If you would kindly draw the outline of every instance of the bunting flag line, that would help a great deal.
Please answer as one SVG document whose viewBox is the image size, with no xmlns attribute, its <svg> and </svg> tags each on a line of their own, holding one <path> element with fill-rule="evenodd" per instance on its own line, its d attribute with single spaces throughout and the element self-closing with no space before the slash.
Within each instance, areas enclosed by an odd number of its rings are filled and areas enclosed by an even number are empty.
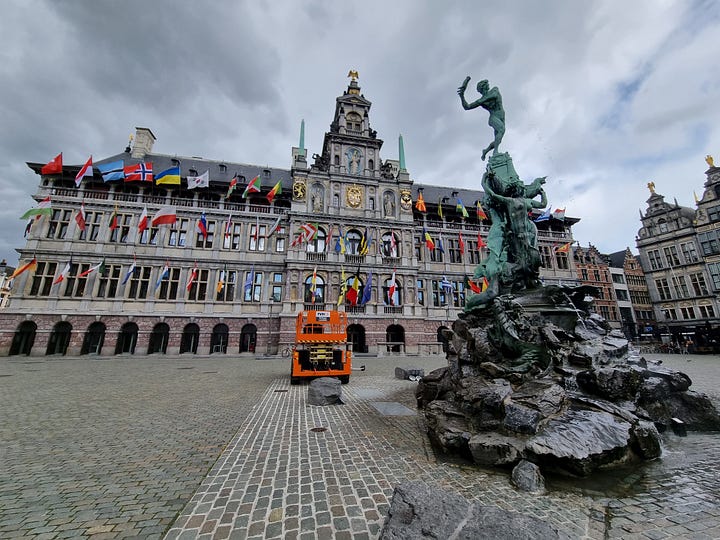
<svg viewBox="0 0 720 540">
<path fill-rule="evenodd" d="M 66 265 L 59 275 L 52 283 L 53 286 L 64 281 L 68 274 L 69 274 L 71 267 L 71 261 L 72 263 L 71 259 Z"/>
<path fill-rule="evenodd" d="M 388 286 L 388 292 L 389 302 L 391 306 L 396 305 L 395 299 L 396 289 L 397 289 L 396 282 L 396 269 L 394 269 Z"/>
<path fill-rule="evenodd" d="M 127 166 L 123 168 L 125 178 L 125 182 L 139 181 L 142 182 L 153 182 L 153 176 L 152 163 L 148 162 L 149 163 L 141 163 Z"/>
<path fill-rule="evenodd" d="M 197 228 L 200 234 L 203 238 L 207 238 L 207 224 L 206 215 L 204 211 L 203 211 L 200 218 L 198 220 L 197 224 Z"/>
<path fill-rule="evenodd" d="M 129 268 L 121 284 L 121 285 L 125 285 L 129 279 L 133 276 L 136 268 L 136 259 L 135 256 L 132 264 Z"/>
<path fill-rule="evenodd" d="M 147 208 L 145 205 L 140 216 L 138 223 L 138 231 L 141 236 L 143 232 L 148 229 L 148 217 Z"/>
<path fill-rule="evenodd" d="M 159 173 L 154 177 L 156 185 L 181 185 L 180 167 L 176 166 L 168 169 L 164 170 Z M 188 189 L 199 186 L 190 186 L 190 178 L 188 178 Z"/>
<path fill-rule="evenodd" d="M 84 232 L 86 228 L 86 214 L 84 204 L 82 200 L 80 208 L 77 212 L 75 216 L 75 220 L 79 229 Z"/>
<path fill-rule="evenodd" d="M 25 272 L 29 270 L 34 270 L 37 266 L 37 261 L 34 256 L 33 259 L 24 265 L 16 269 L 13 273 L 8 279 L 11 280 Z"/>
<path fill-rule="evenodd" d="M 101 173 L 104 182 L 116 180 L 120 180 L 124 178 L 124 160 L 119 160 L 113 162 L 102 164 L 97 165 L 97 170 Z"/>
<path fill-rule="evenodd" d="M 435 249 L 435 244 L 433 240 L 428 232 L 424 227 L 423 230 L 423 234 L 425 241 L 427 249 L 431 250 L 431 251 Z"/>
<path fill-rule="evenodd" d="M 428 211 L 427 210 L 422 193 L 422 192 L 418 191 L 418 195 L 417 200 L 415 205 L 416 209 L 420 212 L 426 213 Z"/>
<path fill-rule="evenodd" d="M 158 278 L 157 282 L 156 280 L 155 290 L 157 290 L 160 286 L 162 282 L 165 278 L 169 277 L 169 262 L 166 262 L 164 267 Z"/>
<path fill-rule="evenodd" d="M 197 262 L 195 262 L 195 266 L 191 272 L 186 285 L 186 290 L 189 291 L 191 290 L 193 284 L 196 280 L 198 275 L 198 269 Z"/>
<path fill-rule="evenodd" d="M 456 208 L 457 212 L 461 213 L 461 214 L 463 218 L 467 218 L 470 216 L 469 215 L 461 199 L 458 196 L 457 201 Z"/>
<path fill-rule="evenodd" d="M 160 208 L 151 221 L 151 226 L 156 227 L 164 225 L 173 225 L 176 223 L 177 219 L 175 207 L 171 206 L 165 206 Z"/>
<path fill-rule="evenodd" d="M 551 216 L 551 207 L 550 207 L 542 213 L 536 218 L 533 221 L 536 223 L 549 220 Z"/>
<path fill-rule="evenodd" d="M 488 218 L 482 207 L 482 206 L 479 200 L 477 201 L 476 202 L 476 215 L 478 220 L 487 220 Z"/>
<path fill-rule="evenodd" d="M 96 271 L 101 275 L 104 275 L 105 271 L 106 264 L 104 258 L 100 263 L 79 274 L 77 278 L 82 278 L 87 276 Z"/>
<path fill-rule="evenodd" d="M 209 187 L 209 171 L 207 171 L 199 176 L 187 177 L 188 189 L 205 188 Z"/>
<path fill-rule="evenodd" d="M 341 266 L 341 283 L 340 292 L 338 297 L 337 306 L 341 306 L 345 299 L 347 291 L 347 280 L 344 268 L 344 266 Z"/>
<path fill-rule="evenodd" d="M 62 174 L 63 168 L 62 156 L 62 152 L 52 160 L 41 168 L 41 174 L 45 175 L 56 174 Z"/>
<path fill-rule="evenodd" d="M 45 215 L 51 216 L 53 212 L 51 205 L 51 200 L 49 196 L 39 202 L 37 207 L 32 208 L 26 211 L 19 219 L 27 219 L 32 216 L 36 216 L 38 218 Z"/>
<path fill-rule="evenodd" d="M 119 226 L 118 212 L 118 208 L 117 203 L 114 208 L 114 210 L 110 217 L 109 228 L 112 231 L 118 228 Z"/>
<path fill-rule="evenodd" d="M 92 156 L 90 156 L 86 163 L 81 167 L 75 178 L 75 184 L 77 189 L 81 185 L 82 179 L 86 176 L 92 177 L 94 173 L 92 163 Z"/>
<path fill-rule="evenodd" d="M 246 198 L 250 193 L 259 192 L 261 191 L 261 183 L 259 175 L 250 181 L 250 183 L 246 187 L 242 195 L 243 198 Z"/>
<path fill-rule="evenodd" d="M 229 198 L 230 196 L 235 190 L 237 186 L 238 180 L 237 175 L 235 175 L 231 180 L 228 186 L 228 190 L 225 196 L 225 199 Z"/>
<path fill-rule="evenodd" d="M 363 293 L 360 302 L 361 305 L 364 305 L 371 301 L 372 293 L 372 270 L 369 270 L 367 281 L 363 289 Z"/>
<path fill-rule="evenodd" d="M 269 203 L 272 203 L 275 197 L 276 196 L 282 193 L 282 183 L 283 182 L 279 181 L 277 183 L 270 191 L 266 196 Z"/>
</svg>

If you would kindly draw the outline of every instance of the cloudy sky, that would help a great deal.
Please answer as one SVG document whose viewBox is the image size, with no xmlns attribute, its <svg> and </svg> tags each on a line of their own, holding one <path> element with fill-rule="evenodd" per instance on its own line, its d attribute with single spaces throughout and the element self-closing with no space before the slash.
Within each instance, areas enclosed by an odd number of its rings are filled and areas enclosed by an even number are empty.
<svg viewBox="0 0 720 540">
<path fill-rule="evenodd" d="M 0 3 L 0 24 L 4 45 L 0 53 L 0 186 L 5 204 L 0 205 L 0 256 L 15 265 L 25 224 L 18 217 L 31 206 L 39 179 L 24 162 L 47 162 L 62 150 L 65 164 L 82 164 L 91 153 L 97 160 L 123 151 L 136 126 L 148 127 L 156 134 L 155 152 L 289 168 L 292 145 L 297 145 L 301 118 L 305 119 L 308 154 L 319 152 L 334 111 L 335 99 L 346 87 L 348 69 L 357 69 L 363 94 L 372 102 L 371 123 L 385 143 L 381 157 L 397 159 L 397 135 L 403 134 L 408 170 L 417 183 L 478 188 L 484 167 L 479 154 L 492 138 L 485 110 L 463 111 L 455 91 L 466 75 L 472 77 L 466 98 L 476 99 L 475 83 L 484 77 L 502 91 L 508 129 L 500 149 L 510 152 L 521 178 L 547 177 L 549 204 L 581 219 L 573 234 L 584 246 L 591 242 L 606 253 L 635 246 L 640 209 L 645 209 L 650 180 L 667 200 L 694 207 L 693 192 L 702 195 L 707 154 L 714 154 L 720 164 L 720 3 L 712 1 L 507 1 L 496 7 L 481 1 L 436 2 L 428 0 L 304 1 L 215 1 L 5 0 Z"/>
</svg>

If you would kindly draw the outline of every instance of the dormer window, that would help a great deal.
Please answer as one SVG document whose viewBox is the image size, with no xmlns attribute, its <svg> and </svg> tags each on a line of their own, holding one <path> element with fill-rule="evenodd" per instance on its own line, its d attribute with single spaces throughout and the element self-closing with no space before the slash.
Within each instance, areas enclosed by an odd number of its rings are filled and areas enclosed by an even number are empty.
<svg viewBox="0 0 720 540">
<path fill-rule="evenodd" d="M 171 158 L 171 162 L 173 166 L 179 166 L 180 164 L 180 160 L 175 158 Z"/>
<path fill-rule="evenodd" d="M 188 171 L 188 175 L 191 176 L 198 176 L 198 173 L 196 169 L 192 168 L 191 167 Z"/>
<path fill-rule="evenodd" d="M 221 172 L 225 173 L 227 170 L 227 165 L 223 163 L 222 163 L 218 165 Z"/>
<path fill-rule="evenodd" d="M 359 114 L 353 112 L 349 112 L 346 117 L 346 126 L 349 131 L 362 132 L 362 119 Z"/>
</svg>

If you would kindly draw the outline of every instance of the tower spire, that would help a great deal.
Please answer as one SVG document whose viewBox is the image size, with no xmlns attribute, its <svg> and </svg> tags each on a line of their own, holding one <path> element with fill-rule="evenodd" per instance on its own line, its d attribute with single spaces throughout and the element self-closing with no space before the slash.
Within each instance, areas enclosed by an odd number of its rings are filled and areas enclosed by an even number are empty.
<svg viewBox="0 0 720 540">
<path fill-rule="evenodd" d="M 302 119 L 301 122 L 300 133 L 299 146 L 300 154 L 305 155 L 304 137 L 304 133 L 305 127 L 304 119 Z"/>
<path fill-rule="evenodd" d="M 404 148 L 403 138 L 401 134 L 400 133 L 398 142 L 399 146 L 399 169 L 402 171 L 406 170 L 406 166 Z"/>
</svg>

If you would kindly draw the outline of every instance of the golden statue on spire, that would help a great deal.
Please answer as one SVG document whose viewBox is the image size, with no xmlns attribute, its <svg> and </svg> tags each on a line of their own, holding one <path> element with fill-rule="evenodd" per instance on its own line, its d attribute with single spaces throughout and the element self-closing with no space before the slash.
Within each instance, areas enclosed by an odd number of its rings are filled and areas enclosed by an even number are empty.
<svg viewBox="0 0 720 540">
<path fill-rule="evenodd" d="M 651 194 L 655 194 L 655 185 L 652 181 L 647 184 L 648 189 L 650 190 Z"/>
<path fill-rule="evenodd" d="M 355 82 L 359 77 L 357 70 L 350 70 L 347 76 L 348 77 L 350 77 L 352 82 Z"/>
<path fill-rule="evenodd" d="M 709 167 L 713 168 L 714 166 L 714 161 L 712 156 L 708 154 L 709 155 L 706 155 L 705 159 Z"/>
</svg>

